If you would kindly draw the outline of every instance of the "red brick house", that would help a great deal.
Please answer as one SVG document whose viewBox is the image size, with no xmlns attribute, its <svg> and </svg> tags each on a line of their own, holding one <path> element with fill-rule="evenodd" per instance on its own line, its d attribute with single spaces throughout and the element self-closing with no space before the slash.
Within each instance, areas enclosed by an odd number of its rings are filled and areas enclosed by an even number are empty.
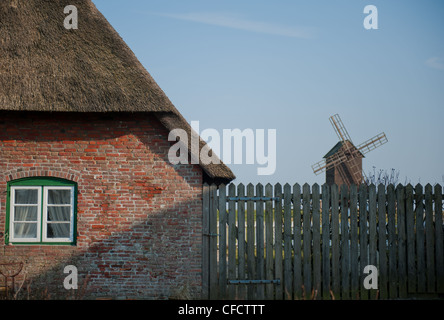
<svg viewBox="0 0 444 320">
<path fill-rule="evenodd" d="M 43 298 L 58 299 L 73 295 L 63 287 L 65 265 L 73 265 L 78 268 L 79 286 L 87 280 L 85 298 L 109 297 L 114 298 L 169 298 L 184 290 L 193 298 L 200 298 L 202 289 L 202 182 L 228 182 L 236 178 L 225 164 L 170 164 L 167 153 L 173 142 L 167 141 L 170 130 L 181 128 L 191 133 L 189 125 L 158 86 L 117 33 L 89 0 L 56 1 L 32 0 L 7 0 L 0 3 L 0 262 L 24 262 L 24 268 L 16 282 L 26 278 L 31 291 Z M 79 20 L 78 29 L 64 29 L 64 8 L 68 5 L 77 6 Z"/>
</svg>

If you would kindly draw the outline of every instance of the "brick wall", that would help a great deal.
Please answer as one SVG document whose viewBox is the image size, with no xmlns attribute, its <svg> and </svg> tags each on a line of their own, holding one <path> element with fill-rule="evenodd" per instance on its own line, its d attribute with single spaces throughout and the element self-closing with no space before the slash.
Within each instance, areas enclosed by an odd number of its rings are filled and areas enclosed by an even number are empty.
<svg viewBox="0 0 444 320">
<path fill-rule="evenodd" d="M 30 290 L 33 295 L 40 294 L 40 298 L 56 299 L 70 297 L 72 293 L 63 288 L 64 267 L 70 263 L 78 268 L 80 287 L 88 277 L 84 298 L 104 297 L 121 298 L 152 298 L 159 299 L 185 296 L 200 297 L 202 257 L 202 170 L 197 165 L 170 165 L 167 155 L 171 143 L 167 141 L 168 131 L 150 114 L 71 114 L 2 112 L 0 116 L 0 206 L 0 261 L 25 261 L 25 268 L 23 272 L 31 282 Z M 18 178 L 48 176 L 68 179 L 78 183 L 77 246 L 47 245 L 5 245 L 6 190 L 7 182 Z"/>
</svg>

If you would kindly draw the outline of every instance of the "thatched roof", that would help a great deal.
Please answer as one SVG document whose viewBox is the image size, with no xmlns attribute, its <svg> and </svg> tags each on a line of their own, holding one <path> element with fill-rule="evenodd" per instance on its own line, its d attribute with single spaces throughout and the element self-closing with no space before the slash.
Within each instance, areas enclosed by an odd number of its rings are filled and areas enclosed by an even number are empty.
<svg viewBox="0 0 444 320">
<path fill-rule="evenodd" d="M 189 131 L 190 127 L 162 90 L 138 60 L 131 50 L 90 0 L 0 0 L 0 110 L 27 111 L 76 112 L 158 112 L 162 123 L 168 123 L 168 129 L 183 128 Z M 214 179 L 231 180 L 235 177 L 229 168 L 224 165 L 201 165 L 208 176 Z M 79 19 L 77 30 L 67 30 L 64 26 L 65 17 L 64 8 L 69 5 L 77 6 Z M 162 121 L 168 115 L 169 121 Z"/>
<path fill-rule="evenodd" d="M 193 134 L 199 141 L 199 152 L 206 144 L 197 134 L 183 118 L 181 115 L 170 113 L 156 113 L 157 117 L 164 126 L 169 130 L 178 129 L 182 129 L 186 131 L 189 137 L 188 142 L 188 150 L 190 150 L 191 159 L 200 159 L 199 154 L 191 154 L 192 149 L 191 144 L 191 138 Z M 209 163 L 211 164 L 204 164 L 201 162 L 201 166 L 212 180 L 207 182 L 223 183 L 227 183 L 235 178 L 235 176 L 229 168 L 220 160 L 220 164 Z M 208 152 L 212 153 L 212 149 Z"/>
</svg>

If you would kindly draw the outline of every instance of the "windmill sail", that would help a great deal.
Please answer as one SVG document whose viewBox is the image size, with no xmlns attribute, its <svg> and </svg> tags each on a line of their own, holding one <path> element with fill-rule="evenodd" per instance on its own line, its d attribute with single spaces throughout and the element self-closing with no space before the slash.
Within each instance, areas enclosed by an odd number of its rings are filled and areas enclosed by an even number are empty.
<svg viewBox="0 0 444 320">
<path fill-rule="evenodd" d="M 344 142 L 344 141 L 348 140 L 348 141 L 352 142 L 352 141 L 341 119 L 338 114 L 332 115 L 329 119 L 334 129 L 340 140 Z"/>
<path fill-rule="evenodd" d="M 388 142 L 388 140 L 385 134 L 386 133 L 380 133 L 374 137 L 364 142 L 357 146 L 357 149 L 363 154 L 365 154 Z"/>
</svg>

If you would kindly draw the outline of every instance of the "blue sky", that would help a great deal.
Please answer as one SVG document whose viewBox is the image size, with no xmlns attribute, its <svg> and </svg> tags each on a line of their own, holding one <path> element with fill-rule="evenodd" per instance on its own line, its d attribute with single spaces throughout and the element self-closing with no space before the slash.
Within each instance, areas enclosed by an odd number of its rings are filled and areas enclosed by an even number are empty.
<svg viewBox="0 0 444 320">
<path fill-rule="evenodd" d="M 444 1 L 400 1 L 318 0 L 314 1 L 214 0 L 130 0 L 92 0 L 134 52 L 141 62 L 187 120 L 200 122 L 200 129 L 213 128 L 221 132 L 225 129 L 277 129 L 277 169 L 273 175 L 257 176 L 257 165 L 229 165 L 238 178 L 234 182 L 253 183 L 324 183 L 326 176 L 314 174 L 310 166 L 317 162 L 337 143 L 338 139 L 328 119 L 333 114 L 339 114 L 355 144 L 359 144 L 381 132 L 385 132 L 390 142 L 367 154 L 363 164 L 366 173 L 374 169 L 399 170 L 402 184 L 406 178 L 412 183 L 443 183 L 444 173 Z M 366 30 L 363 26 L 365 5 L 376 5 L 378 12 L 378 30 Z"/>
</svg>

